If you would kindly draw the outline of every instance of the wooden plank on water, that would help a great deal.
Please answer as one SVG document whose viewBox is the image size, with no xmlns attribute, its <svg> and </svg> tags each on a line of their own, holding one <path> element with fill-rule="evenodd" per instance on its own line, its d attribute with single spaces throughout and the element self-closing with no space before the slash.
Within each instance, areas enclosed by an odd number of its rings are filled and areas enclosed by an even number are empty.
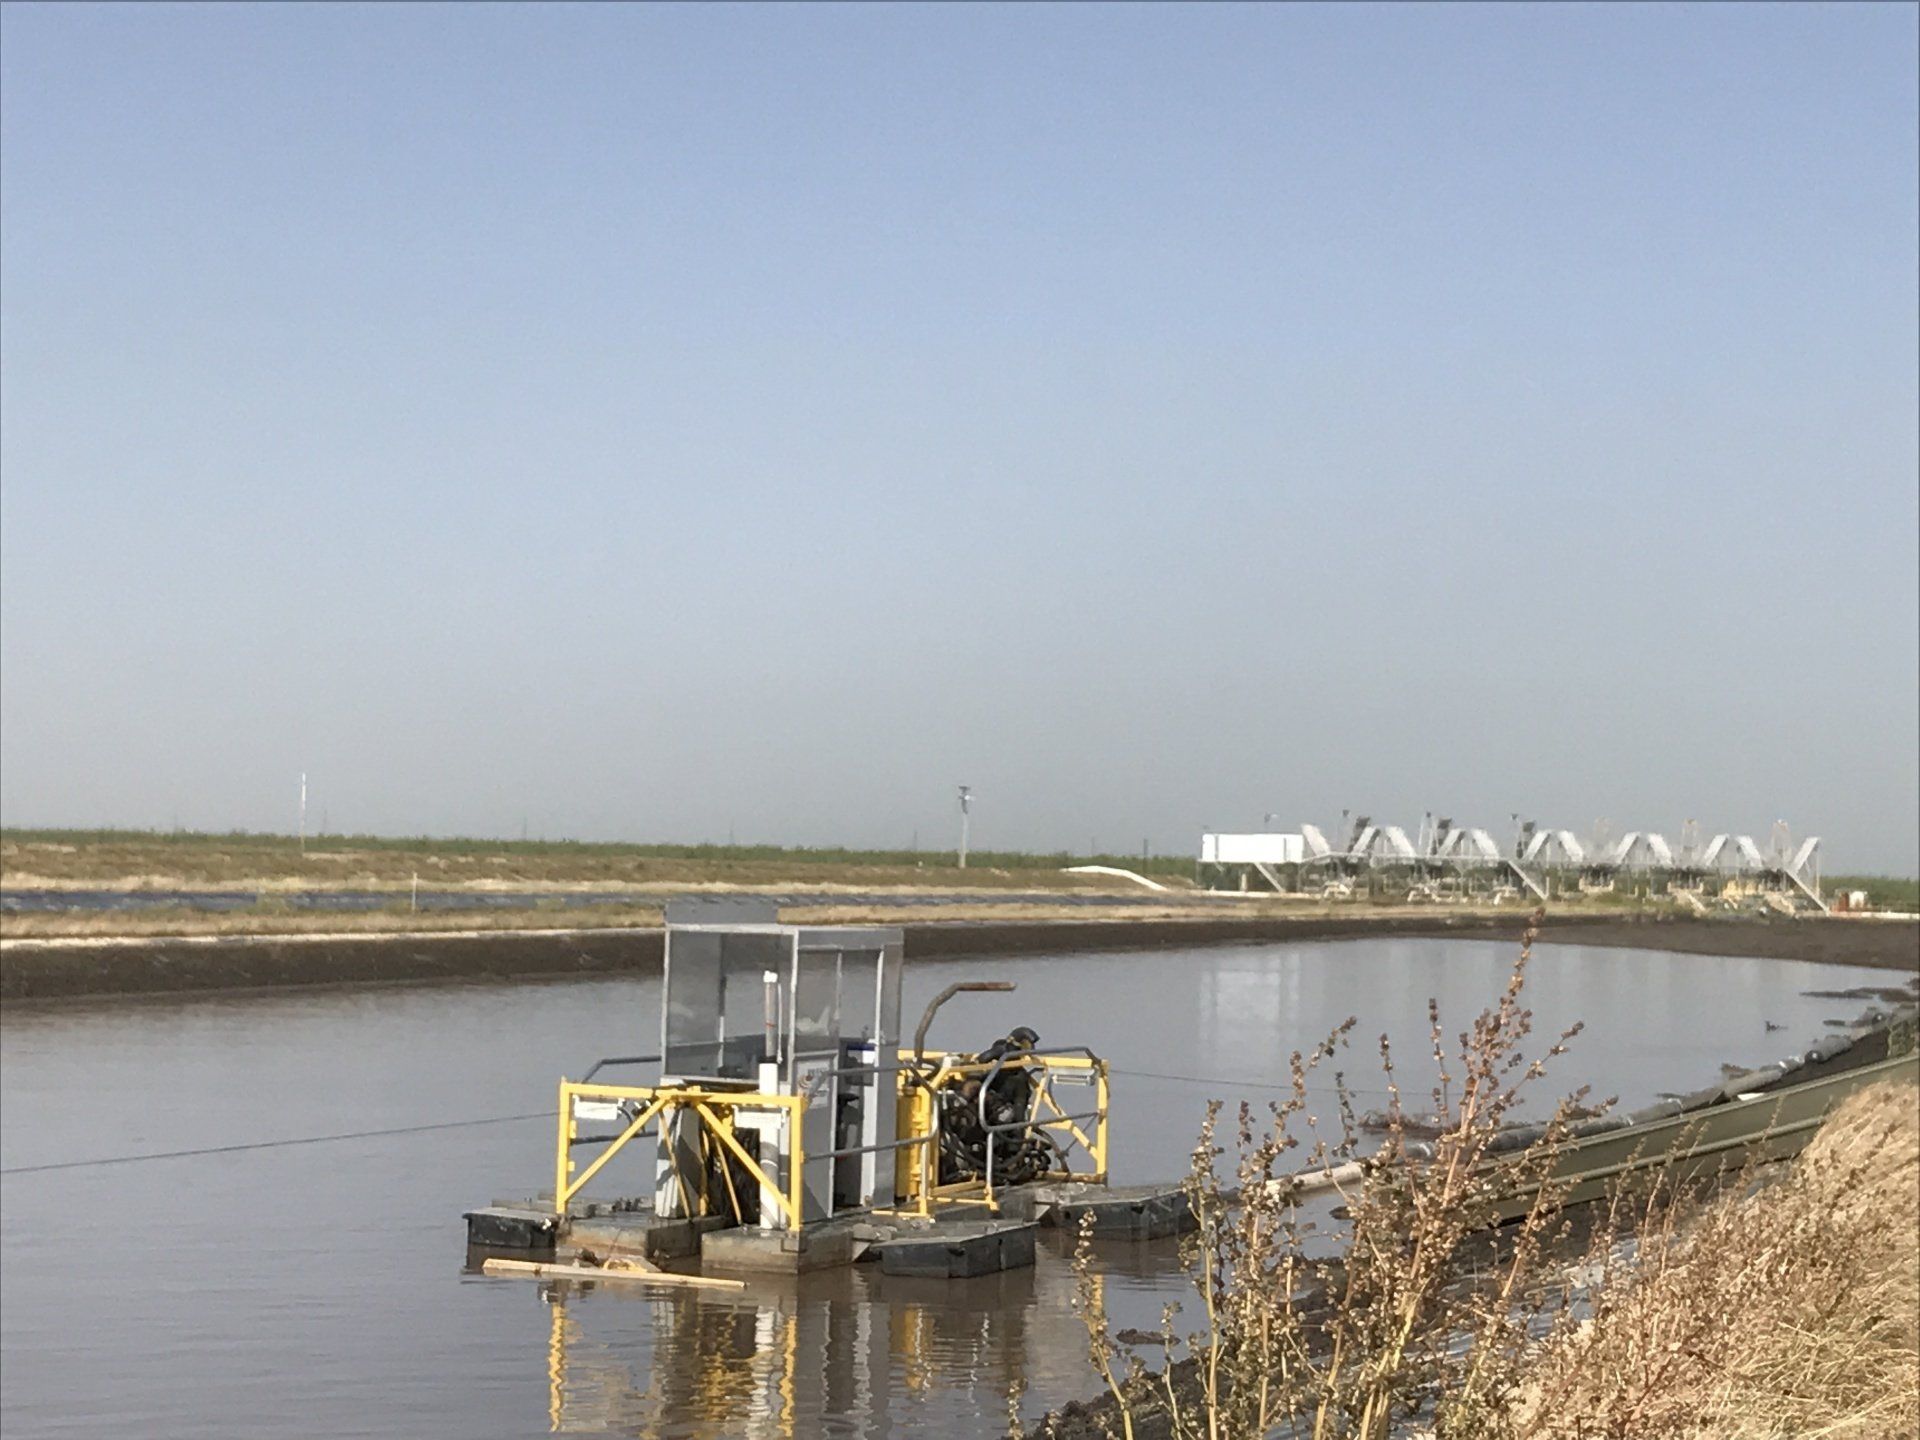
<svg viewBox="0 0 1920 1440">
<path fill-rule="evenodd" d="M 535 1262 L 489 1257 L 482 1264 L 482 1272 L 487 1275 L 620 1282 L 738 1291 L 745 1288 L 743 1281 L 716 1277 L 678 1274 L 664 1271 L 608 1269 L 581 1265 Z"/>
</svg>

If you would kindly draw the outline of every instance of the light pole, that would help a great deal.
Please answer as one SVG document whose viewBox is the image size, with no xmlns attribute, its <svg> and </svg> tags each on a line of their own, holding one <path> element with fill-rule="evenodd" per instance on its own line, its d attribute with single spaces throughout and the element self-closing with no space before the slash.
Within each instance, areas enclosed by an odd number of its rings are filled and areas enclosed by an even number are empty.
<svg viewBox="0 0 1920 1440">
<path fill-rule="evenodd" d="M 970 809 L 972 796 L 971 787 L 961 784 L 958 788 L 958 798 L 961 815 L 961 826 L 958 856 L 958 868 L 966 869 L 970 836 Z"/>
<path fill-rule="evenodd" d="M 306 846 L 307 775 L 303 771 L 300 776 L 299 815 L 299 852 L 304 855 Z"/>
</svg>

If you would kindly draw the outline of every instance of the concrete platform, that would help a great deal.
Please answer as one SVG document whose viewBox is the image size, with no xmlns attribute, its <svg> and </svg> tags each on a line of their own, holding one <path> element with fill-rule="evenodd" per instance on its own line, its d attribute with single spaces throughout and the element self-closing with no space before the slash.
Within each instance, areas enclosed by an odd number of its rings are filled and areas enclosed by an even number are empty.
<svg viewBox="0 0 1920 1440">
<path fill-rule="evenodd" d="M 743 1227 L 710 1230 L 699 1238 L 699 1252 L 704 1268 L 794 1274 L 852 1263 L 865 1246 L 859 1233 L 862 1223 L 852 1218 L 815 1223 L 797 1232 Z"/>
<path fill-rule="evenodd" d="M 467 1213 L 469 1249 L 604 1259 L 635 1255 L 657 1264 L 698 1258 L 705 1269 L 792 1275 L 866 1260 L 877 1260 L 883 1273 L 957 1278 L 984 1275 L 1033 1265 L 1038 1224 L 1075 1229 L 1090 1215 L 1096 1238 L 1143 1240 L 1184 1233 L 1195 1226 L 1183 1193 L 1177 1186 L 1110 1187 L 1088 1184 L 1039 1184 L 1003 1191 L 998 1219 L 944 1218 L 930 1221 L 890 1214 L 850 1214 L 794 1232 L 735 1226 L 723 1218 L 662 1219 L 641 1200 L 619 1200 L 572 1207 L 563 1219 L 539 1199 L 501 1202 Z"/>
<path fill-rule="evenodd" d="M 706 1217 L 694 1219 L 664 1219 L 647 1212 L 628 1211 L 569 1219 L 560 1234 L 560 1249 L 571 1252 L 591 1251 L 599 1257 L 638 1256 L 655 1263 L 692 1258 L 701 1254 L 704 1238 L 731 1223 L 722 1217 Z"/>
<path fill-rule="evenodd" d="M 589 1251 L 600 1257 L 637 1256 L 656 1263 L 691 1258 L 700 1254 L 702 1236 L 728 1223 L 717 1217 L 698 1219 L 664 1219 L 655 1215 L 644 1200 L 620 1200 L 572 1206 L 564 1220 L 553 1213 L 550 1202 L 538 1199 L 497 1201 L 492 1205 L 466 1213 L 469 1247 L 516 1252 L 554 1252 L 565 1255 Z"/>
<path fill-rule="evenodd" d="M 591 1200 L 576 1198 L 567 1205 L 568 1218 L 596 1218 L 625 1213 L 650 1213 L 654 1204 L 651 1196 L 625 1196 Z M 491 1202 L 494 1207 L 528 1208 L 551 1213 L 552 1207 L 552 1191 L 542 1191 L 530 1198 L 522 1196 L 495 1199 Z"/>
<path fill-rule="evenodd" d="M 904 1230 L 891 1239 L 881 1240 L 871 1247 L 883 1273 L 960 1279 L 1034 1265 L 1037 1225 L 1033 1222 L 1003 1221 L 937 1222 L 922 1228 Z"/>
</svg>

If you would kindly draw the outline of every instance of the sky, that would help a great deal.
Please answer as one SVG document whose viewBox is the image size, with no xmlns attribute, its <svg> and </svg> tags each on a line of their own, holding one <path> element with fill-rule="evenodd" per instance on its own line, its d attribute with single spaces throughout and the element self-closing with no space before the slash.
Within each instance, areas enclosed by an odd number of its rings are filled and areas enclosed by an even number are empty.
<svg viewBox="0 0 1920 1440">
<path fill-rule="evenodd" d="M 1335 825 L 1343 808 L 1412 826 L 1429 810 L 1508 834 L 1513 813 L 1556 827 L 1822 834 L 1828 870 L 1920 871 L 1920 10 L 1913 5 L 1058 7 L 7 6 L 0 8 L 0 816 L 8 825 L 293 829 L 304 771 L 312 825 L 343 831 L 937 847 L 954 842 L 957 783 L 973 786 L 976 847 L 1190 853 L 1201 831 Z"/>
</svg>

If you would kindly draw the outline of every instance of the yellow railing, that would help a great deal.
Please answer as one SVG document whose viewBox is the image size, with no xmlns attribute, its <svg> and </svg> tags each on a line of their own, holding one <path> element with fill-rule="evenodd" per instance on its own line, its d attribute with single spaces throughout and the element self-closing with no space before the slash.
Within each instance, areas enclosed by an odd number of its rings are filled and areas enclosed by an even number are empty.
<svg viewBox="0 0 1920 1440">
<path fill-rule="evenodd" d="M 559 1115 L 555 1167 L 554 1210 L 563 1216 L 571 1200 L 631 1141 L 643 1133 L 654 1121 L 686 1108 L 699 1119 L 703 1136 L 711 1138 L 733 1157 L 778 1205 L 787 1230 L 801 1229 L 803 1154 L 800 1119 L 806 1104 L 805 1097 L 754 1092 L 718 1091 L 695 1086 L 622 1086 L 561 1080 L 559 1088 Z M 785 1185 L 777 1184 L 739 1142 L 732 1117 L 740 1110 L 784 1111 L 788 1118 L 786 1131 L 791 1151 Z M 574 1100 L 632 1101 L 638 1108 L 625 1127 L 587 1167 L 575 1176 L 572 1151 L 577 1134 Z M 731 1188 L 731 1171 L 723 1165 L 722 1172 Z"/>
<path fill-rule="evenodd" d="M 709 1141 L 737 1162 L 778 1207 L 786 1229 L 797 1232 L 802 1225 L 804 1153 L 801 1122 L 807 1097 L 684 1086 L 625 1086 L 561 1080 L 555 1156 L 554 1211 L 564 1217 L 570 1202 L 629 1144 L 657 1121 L 669 1125 L 675 1112 L 690 1111 L 699 1121 L 704 1154 Z M 913 1052 L 902 1050 L 898 1097 L 898 1134 L 895 1190 L 908 1210 L 928 1217 L 939 1204 L 974 1204 L 998 1211 L 994 1188 L 985 1178 L 939 1184 L 935 1091 L 1001 1070 L 1027 1069 L 1039 1072 L 1033 1093 L 1032 1127 L 1072 1137 L 1061 1149 L 1083 1151 L 1090 1169 L 1076 1170 L 1069 1159 L 1042 1178 L 1104 1183 L 1108 1169 L 1109 1087 L 1106 1061 L 1082 1054 L 1035 1054 L 1001 1062 L 975 1060 L 971 1055 L 925 1052 L 916 1068 Z M 784 1183 L 777 1183 L 739 1141 L 734 1118 L 739 1111 L 783 1111 L 788 1153 Z M 572 1153 L 578 1136 L 575 1101 L 632 1102 L 622 1130 L 607 1141 L 601 1153 L 576 1174 Z M 1066 1073 L 1090 1077 L 1095 1104 L 1092 1111 L 1070 1111 L 1053 1092 L 1056 1079 Z M 732 1166 L 723 1163 L 719 1171 L 730 1193 L 733 1188 Z M 699 1200 L 703 1212 L 708 1201 L 703 1164 Z M 737 1195 L 729 1195 L 735 1216 L 743 1212 Z M 1081 1127 L 1091 1117 L 1091 1132 Z"/>
<path fill-rule="evenodd" d="M 1036 1069 L 1040 1074 L 1034 1093 L 1034 1128 L 1066 1132 L 1086 1155 L 1090 1169 L 1065 1168 L 1047 1172 L 1043 1179 L 1105 1183 L 1108 1169 L 1109 1085 L 1107 1062 L 1087 1054 L 1037 1052 L 1005 1063 L 955 1053 L 923 1052 L 919 1057 L 924 1084 L 902 1077 L 902 1128 L 925 1127 L 912 1138 L 922 1142 L 918 1166 L 900 1168 L 900 1190 L 916 1213 L 928 1215 L 936 1203 L 981 1204 L 998 1211 L 994 1188 L 983 1179 L 939 1185 L 928 1172 L 933 1163 L 933 1091 L 973 1079 L 983 1079 L 998 1067 L 1003 1072 L 1017 1068 Z M 1094 1094 L 1092 1135 L 1080 1127 L 1087 1112 L 1068 1112 L 1053 1094 L 1053 1080 L 1059 1071 L 1090 1075 Z M 900 1051 L 902 1063 L 911 1066 L 916 1058 L 912 1050 Z"/>
</svg>

